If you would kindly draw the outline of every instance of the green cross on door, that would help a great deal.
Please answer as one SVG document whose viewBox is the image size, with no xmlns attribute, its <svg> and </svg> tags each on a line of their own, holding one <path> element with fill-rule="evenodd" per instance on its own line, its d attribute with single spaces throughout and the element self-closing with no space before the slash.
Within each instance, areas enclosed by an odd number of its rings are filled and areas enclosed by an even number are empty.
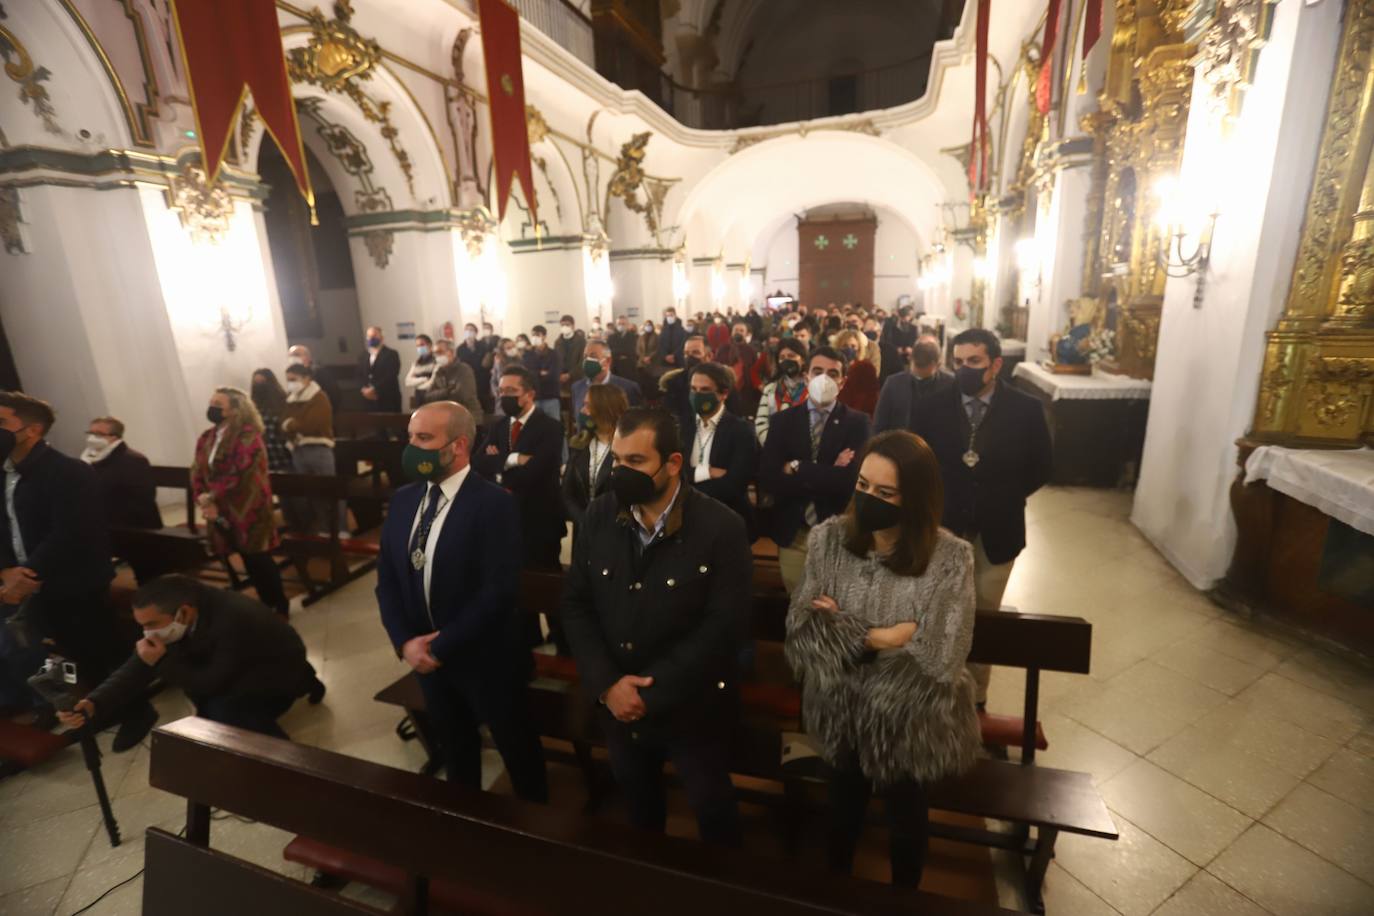
<svg viewBox="0 0 1374 916">
<path fill-rule="evenodd" d="M 852 250 L 858 243 L 858 239 L 854 234 L 850 233 L 845 236 L 842 240 L 842 244 L 848 249 Z"/>
<path fill-rule="evenodd" d="M 818 235 L 814 241 L 815 247 L 821 250 L 823 250 L 829 246 L 829 239 L 823 233 L 822 235 Z"/>
</svg>

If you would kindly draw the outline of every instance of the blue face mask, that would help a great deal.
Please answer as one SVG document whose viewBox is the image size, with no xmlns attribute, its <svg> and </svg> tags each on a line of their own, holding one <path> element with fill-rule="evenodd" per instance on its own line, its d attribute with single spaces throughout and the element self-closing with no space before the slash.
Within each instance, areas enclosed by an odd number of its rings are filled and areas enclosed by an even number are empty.
<svg viewBox="0 0 1374 916">
<path fill-rule="evenodd" d="M 424 358 L 429 356 L 431 351 L 429 347 L 421 346 L 417 348 L 417 353 L 420 358 Z"/>
<path fill-rule="evenodd" d="M 368 337 L 366 342 L 369 348 L 375 348 L 380 347 L 382 341 L 380 337 Z"/>
</svg>

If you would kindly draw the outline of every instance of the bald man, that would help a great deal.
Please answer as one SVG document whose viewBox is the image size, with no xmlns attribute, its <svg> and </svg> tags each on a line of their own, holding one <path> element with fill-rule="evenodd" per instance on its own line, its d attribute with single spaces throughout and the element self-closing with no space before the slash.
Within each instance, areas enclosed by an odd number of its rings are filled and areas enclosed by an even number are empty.
<svg viewBox="0 0 1374 916">
<path fill-rule="evenodd" d="M 450 781 L 481 789 L 480 725 L 487 724 L 518 796 L 533 801 L 547 801 L 548 791 L 542 747 L 525 708 L 525 686 L 532 673 L 532 661 L 515 610 L 522 552 L 515 499 L 500 487 L 471 472 L 470 461 L 476 423 L 467 409 L 453 401 L 426 404 L 411 415 L 404 466 L 415 482 L 399 488 L 392 499 L 382 531 L 376 592 L 382 621 L 396 651 L 418 676 Z"/>
<path fill-rule="evenodd" d="M 366 351 L 359 361 L 360 370 L 364 383 L 361 392 L 369 411 L 378 412 L 399 413 L 402 409 L 400 382 L 401 363 L 398 352 L 385 345 L 382 329 L 377 326 L 371 326 L 366 331 Z"/>
</svg>

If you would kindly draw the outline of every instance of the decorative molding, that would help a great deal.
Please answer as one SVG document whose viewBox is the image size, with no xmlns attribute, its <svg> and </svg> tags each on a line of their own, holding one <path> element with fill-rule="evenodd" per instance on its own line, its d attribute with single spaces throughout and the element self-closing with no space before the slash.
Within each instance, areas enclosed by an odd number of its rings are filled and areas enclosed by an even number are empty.
<svg viewBox="0 0 1374 916">
<path fill-rule="evenodd" d="M 1212 20 L 1201 34 L 1195 64 L 1197 76 L 1210 90 L 1207 101 L 1209 111 L 1219 123 L 1239 116 L 1244 93 L 1250 86 L 1260 50 L 1267 40 L 1277 0 L 1217 0 Z"/>
<path fill-rule="evenodd" d="M 388 266 L 394 245 L 394 232 L 387 230 L 371 230 L 363 234 L 364 244 L 375 265 L 380 269 L 384 269 Z"/>
<path fill-rule="evenodd" d="M 872 118 L 864 118 L 844 122 L 815 124 L 808 121 L 791 127 L 757 133 L 737 134 L 728 154 L 733 155 L 756 144 L 777 138 L 795 135 L 805 138 L 811 133 L 829 131 L 854 132 L 876 137 L 881 136 L 882 132 Z"/>
<path fill-rule="evenodd" d="M 26 243 L 22 205 L 18 188 L 0 187 L 0 240 L 6 253 L 10 255 L 27 254 L 30 250 Z"/>
<path fill-rule="evenodd" d="M 646 184 L 646 175 L 642 167 L 647 145 L 652 135 L 648 130 L 635 135 L 621 147 L 620 155 L 608 185 L 605 212 L 609 213 L 609 202 L 612 197 L 619 198 L 631 211 L 642 215 L 650 234 L 658 245 L 662 244 L 659 232 L 659 222 L 663 201 L 669 189 L 676 179 L 670 181 L 656 180 Z M 645 198 L 642 202 L 638 194 L 642 186 L 645 191 Z"/>
<path fill-rule="evenodd" d="M 538 108 L 531 104 L 526 105 L 526 118 L 528 143 L 532 146 L 542 141 L 549 136 L 550 128 L 545 118 Z"/>
<path fill-rule="evenodd" d="M 219 243 L 229 231 L 234 204 L 228 192 L 218 182 L 212 187 L 207 185 L 205 171 L 198 165 L 186 165 L 178 176 L 170 176 L 168 189 L 165 193 L 168 208 L 178 213 L 183 226 L 195 242 Z"/>
<path fill-rule="evenodd" d="M 459 207 L 479 206 L 486 198 L 486 187 L 481 170 L 478 166 L 477 146 L 479 126 L 474 95 L 465 85 L 464 51 L 474 32 L 471 28 L 464 28 L 456 35 L 450 54 L 454 78 L 443 82 L 445 101 L 445 114 L 456 155 L 457 169 L 454 181 L 454 201 Z"/>
<path fill-rule="evenodd" d="M 287 55 L 287 71 L 292 81 L 314 85 L 329 93 L 346 95 L 355 103 L 365 118 L 378 126 L 405 176 L 411 195 L 415 194 L 413 166 L 410 156 L 398 142 L 399 132 L 390 118 L 390 101 L 374 101 L 358 83 L 370 80 L 382 54 L 378 43 L 359 34 L 350 24 L 354 13 L 350 0 L 337 0 L 333 6 L 335 18 L 328 21 L 317 7 L 305 14 L 312 35 L 304 48 L 292 48 Z"/>
<path fill-rule="evenodd" d="M 27 49 L 14 33 L 0 24 L 0 61 L 4 61 L 4 73 L 20 87 L 19 96 L 22 103 L 32 107 L 34 114 L 42 121 L 47 132 L 60 135 L 65 134 L 57 119 L 56 111 L 44 83 L 50 80 L 51 72 L 47 67 L 35 64 Z"/>
<path fill-rule="evenodd" d="M 345 172 L 357 181 L 361 188 L 354 189 L 354 202 L 357 210 L 366 213 L 393 210 L 392 199 L 385 188 L 373 184 L 374 167 L 364 144 L 344 126 L 327 121 L 323 114 L 323 105 L 320 99 L 302 99 L 297 102 L 297 109 L 316 123 L 316 132 L 323 141 L 330 156 L 338 162 Z"/>
<path fill-rule="evenodd" d="M 475 260 L 481 256 L 488 238 L 496 237 L 499 230 L 499 224 L 485 207 L 456 212 L 457 227 L 471 259 Z"/>
</svg>

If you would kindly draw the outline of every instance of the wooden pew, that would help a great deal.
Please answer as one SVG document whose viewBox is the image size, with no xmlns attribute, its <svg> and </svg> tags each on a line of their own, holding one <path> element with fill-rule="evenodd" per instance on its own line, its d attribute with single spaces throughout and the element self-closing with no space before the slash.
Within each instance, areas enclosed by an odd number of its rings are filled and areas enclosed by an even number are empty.
<svg viewBox="0 0 1374 916">
<path fill-rule="evenodd" d="M 336 411 L 333 418 L 333 428 L 336 438 L 363 438 L 380 434 L 391 434 L 404 440 L 407 431 L 410 417 L 410 413 L 395 413 Z"/>
<path fill-rule="evenodd" d="M 244 913 L 328 916 L 376 911 L 210 849 L 212 807 L 311 838 L 314 846 L 384 871 L 380 879 L 402 893 L 397 913 L 416 914 L 453 910 L 473 914 L 559 914 L 582 908 L 675 916 L 711 912 L 787 916 L 794 914 L 930 914 L 953 916 L 1006 913 L 1000 909 L 872 883 L 805 872 L 746 854 L 587 819 L 573 812 L 479 792 L 423 776 L 189 717 L 153 732 L 149 781 L 152 787 L 188 799 L 185 838 L 150 828 L 145 852 L 144 911 L 147 916 L 240 916 Z"/>
<path fill-rule="evenodd" d="M 181 573 L 191 575 L 215 562 L 204 536 L 184 528 L 144 529 L 138 528 L 110 527 L 112 555 L 130 564 L 140 584 L 164 574 Z"/>
<path fill-rule="evenodd" d="M 966 775 L 928 788 L 932 808 L 1012 822 L 1011 834 L 931 824 L 933 835 L 1015 851 L 1023 855 L 1025 893 L 1037 912 L 1044 912 L 1040 889 L 1060 831 L 1115 840 L 1117 829 L 1088 774 L 1034 766 L 1034 751 L 1045 739 L 1037 729 L 1039 672 L 1043 670 L 1088 674 L 1091 655 L 1091 624 L 1079 618 L 980 610 L 975 626 L 970 661 L 1025 669 L 1027 682 L 1020 764 L 983 759 Z M 739 774 L 783 783 L 788 822 L 795 825 L 802 816 L 806 785 L 822 781 L 825 767 L 814 757 L 799 766 L 784 766 L 781 751 L 785 733 L 800 731 L 800 692 L 790 683 L 746 681 L 740 685 L 742 720 L 733 751 L 732 770 Z M 576 664 L 571 658 L 535 652 L 536 676 L 530 688 L 531 709 L 544 736 L 574 742 L 574 762 L 583 768 L 590 807 L 599 801 L 599 775 L 592 770 L 587 744 L 599 742 L 599 736 L 579 727 L 584 718 L 576 708 Z M 409 674 L 380 692 L 375 699 L 404 707 L 427 751 L 432 751 L 433 739 L 418 682 Z M 780 654 L 787 602 L 756 597 L 752 617 L 753 635 L 770 637 L 755 643 L 760 657 Z M 524 573 L 518 607 L 527 612 L 557 613 L 561 588 L 560 573 Z"/>
<path fill-rule="evenodd" d="M 342 477 L 297 474 L 271 473 L 272 492 L 281 500 L 308 499 L 327 502 L 330 508 L 327 514 L 329 530 L 327 535 L 283 532 L 280 550 L 291 561 L 307 591 L 302 603 L 309 606 L 339 588 L 375 569 L 378 544 L 341 537 L 335 506 L 350 493 L 350 482 Z M 310 560 L 321 557 L 329 562 L 330 577 L 323 581 L 316 580 L 310 570 Z"/>
</svg>

